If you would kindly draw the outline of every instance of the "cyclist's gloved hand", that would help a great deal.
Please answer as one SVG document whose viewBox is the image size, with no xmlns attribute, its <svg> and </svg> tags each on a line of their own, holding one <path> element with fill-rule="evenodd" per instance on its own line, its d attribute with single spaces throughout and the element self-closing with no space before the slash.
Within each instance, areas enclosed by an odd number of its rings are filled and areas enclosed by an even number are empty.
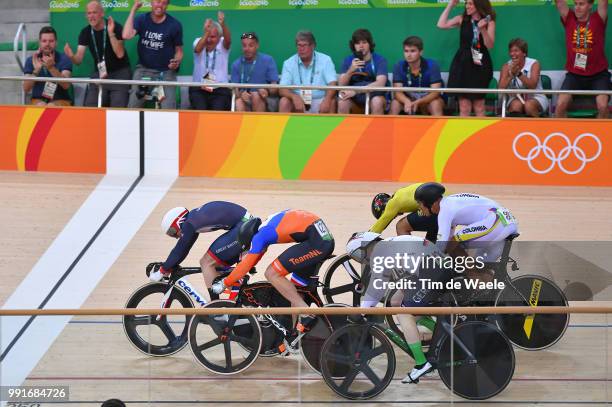
<svg viewBox="0 0 612 407">
<path fill-rule="evenodd" d="M 158 282 L 169 277 L 171 273 L 171 270 L 167 270 L 163 268 L 161 264 L 156 264 L 153 268 L 149 275 L 149 279 L 154 282 Z"/>
<path fill-rule="evenodd" d="M 225 289 L 224 279 L 219 279 L 219 280 L 213 283 L 211 287 L 211 291 L 215 294 L 221 294 Z"/>
</svg>

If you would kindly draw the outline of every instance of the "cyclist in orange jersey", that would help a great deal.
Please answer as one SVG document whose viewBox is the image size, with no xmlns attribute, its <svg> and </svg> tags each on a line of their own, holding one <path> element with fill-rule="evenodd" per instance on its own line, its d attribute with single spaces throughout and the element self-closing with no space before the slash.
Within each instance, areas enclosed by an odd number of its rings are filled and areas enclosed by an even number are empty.
<svg viewBox="0 0 612 407">
<path fill-rule="evenodd" d="M 212 287 L 213 292 L 220 293 L 227 287 L 231 286 L 249 272 L 260 260 L 270 245 L 282 243 L 297 243 L 286 250 L 268 266 L 265 276 L 278 292 L 290 302 L 292 307 L 307 307 L 306 303 L 297 291 L 296 286 L 306 286 L 316 282 L 318 266 L 334 251 L 334 241 L 333 237 L 320 217 L 304 210 L 287 210 L 270 215 L 267 220 L 262 223 L 258 217 L 244 223 L 240 229 L 238 239 L 244 250 L 251 248 L 229 276 L 216 282 Z M 285 341 L 290 350 L 294 351 L 299 339 L 315 321 L 315 315 L 306 315 L 297 325 L 295 330 L 286 336 Z M 291 282 L 284 277 L 291 274 Z"/>
</svg>

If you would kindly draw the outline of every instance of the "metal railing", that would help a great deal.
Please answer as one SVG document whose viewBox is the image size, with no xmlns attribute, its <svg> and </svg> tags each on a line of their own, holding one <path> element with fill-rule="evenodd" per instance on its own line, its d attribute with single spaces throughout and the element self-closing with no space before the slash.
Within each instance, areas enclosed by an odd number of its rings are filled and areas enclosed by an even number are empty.
<svg viewBox="0 0 612 407">
<path fill-rule="evenodd" d="M 255 308 L 246 307 L 224 308 L 222 313 L 226 315 L 284 315 L 288 314 L 299 315 L 311 314 L 318 315 L 398 315 L 402 314 L 421 315 L 496 315 L 519 314 L 527 315 L 540 314 L 612 314 L 612 306 L 605 305 L 585 306 L 579 306 L 468 306 L 446 307 L 374 307 L 370 308 L 352 307 L 289 307 Z M 50 309 L 0 309 L 0 316 L 22 316 L 35 315 L 40 316 L 81 315 L 96 316 L 105 315 L 216 315 L 221 313 L 220 308 L 208 307 L 201 308 L 120 308 Z"/>
<path fill-rule="evenodd" d="M 16 32 L 13 42 L 13 48 L 15 55 L 16 61 L 20 68 L 21 72 L 24 72 L 24 63 L 27 57 L 27 32 L 25 23 L 20 23 Z M 25 104 L 26 100 L 26 94 L 22 87 L 21 91 L 21 95 L 22 103 Z M 22 48 L 21 53 L 21 59 L 19 53 L 19 40 L 21 39 Z"/>
<path fill-rule="evenodd" d="M 516 94 L 546 94 L 555 95 L 562 94 L 596 96 L 604 94 L 612 97 L 612 90 L 607 91 L 595 90 L 559 90 L 537 89 L 513 89 L 449 88 L 414 87 L 385 87 L 363 86 L 323 86 L 301 85 L 255 84 L 233 83 L 206 83 L 206 87 L 214 88 L 245 89 L 281 89 L 298 90 L 302 89 L 330 91 L 352 90 L 366 95 L 365 114 L 369 114 L 370 93 L 378 91 L 389 92 L 427 93 L 434 92 L 467 94 L 465 93 L 495 94 L 502 95 L 502 117 L 505 117 L 506 96 Z M 101 107 L 103 85 L 169 86 L 174 87 L 202 87 L 204 83 L 196 82 L 156 81 L 100 79 L 80 78 L 56 78 L 25 76 L 0 76 L 0 80 L 16 81 L 55 82 L 64 82 L 90 84 L 98 84 L 98 107 Z M 236 93 L 232 91 L 232 111 L 234 111 Z"/>
</svg>

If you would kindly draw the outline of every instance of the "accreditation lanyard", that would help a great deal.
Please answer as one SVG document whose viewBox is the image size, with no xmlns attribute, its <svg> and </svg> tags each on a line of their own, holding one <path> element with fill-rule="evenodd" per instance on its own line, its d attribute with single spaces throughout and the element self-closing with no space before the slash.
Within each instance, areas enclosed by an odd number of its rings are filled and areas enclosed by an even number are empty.
<svg viewBox="0 0 612 407">
<path fill-rule="evenodd" d="M 412 87 L 412 79 L 413 77 L 411 69 L 408 63 L 406 67 L 407 69 L 407 81 L 408 87 Z M 418 84 L 419 85 L 415 86 L 420 88 L 422 85 L 422 73 L 420 69 L 417 78 L 418 76 Z"/>
<path fill-rule="evenodd" d="M 371 71 L 372 71 L 371 73 L 374 80 L 376 80 L 376 68 L 373 55 L 371 55 L 370 63 Z M 369 73 L 366 69 L 366 73 L 370 76 L 370 71 Z"/>
<path fill-rule="evenodd" d="M 213 52 L 212 63 L 212 69 L 209 65 L 209 54 L 206 50 L 206 57 L 205 62 L 207 73 L 214 73 L 214 71 L 216 63 L 216 57 L 217 49 L 215 48 Z"/>
<path fill-rule="evenodd" d="M 243 57 L 242 59 L 241 66 L 241 78 L 240 83 L 249 83 L 251 76 L 256 64 L 256 59 L 254 59 L 251 65 L 251 67 L 247 74 L 245 79 L 246 65 L 246 61 Z"/>
<path fill-rule="evenodd" d="M 310 79 L 310 85 L 312 85 L 313 84 L 315 71 L 316 65 L 316 53 L 313 54 L 312 69 Z M 300 81 L 300 85 L 303 85 L 304 83 L 302 77 L 299 61 L 298 59 L 298 73 Z"/>
<path fill-rule="evenodd" d="M 479 40 L 480 34 L 480 30 L 479 30 L 477 22 L 473 20 L 471 21 L 473 34 L 472 43 L 472 47 L 475 48 L 480 48 L 480 38 Z"/>
<path fill-rule="evenodd" d="M 589 17 L 585 26 L 584 31 L 584 35 L 581 36 L 580 29 L 580 25 L 577 20 L 576 23 L 576 29 L 575 33 L 576 41 L 576 47 L 579 49 L 583 48 L 587 48 L 587 37 L 589 28 L 590 20 L 590 14 Z M 582 48 L 581 46 L 582 43 Z"/>
<path fill-rule="evenodd" d="M 100 56 L 95 37 L 93 27 L 90 26 L 91 35 L 93 44 L 94 46 L 95 52 L 99 62 L 101 62 L 105 60 L 106 41 L 107 33 L 107 26 L 105 23 L 103 34 L 103 38 L 102 55 Z"/>
</svg>

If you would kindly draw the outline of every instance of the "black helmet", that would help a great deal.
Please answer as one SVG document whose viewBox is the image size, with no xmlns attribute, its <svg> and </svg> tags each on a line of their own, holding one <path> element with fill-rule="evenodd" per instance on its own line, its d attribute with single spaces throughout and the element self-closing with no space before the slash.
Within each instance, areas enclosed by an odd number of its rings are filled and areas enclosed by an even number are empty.
<svg viewBox="0 0 612 407">
<path fill-rule="evenodd" d="M 428 182 L 421 185 L 415 190 L 414 197 L 415 200 L 424 204 L 429 210 L 435 202 L 442 197 L 445 192 L 445 187 L 439 183 L 433 182 Z"/>
<path fill-rule="evenodd" d="M 371 209 L 373 216 L 377 219 L 379 219 L 384 211 L 388 201 L 392 197 L 386 193 L 379 193 L 372 199 Z"/>
<path fill-rule="evenodd" d="M 241 225 L 239 229 L 238 237 L 238 241 L 241 246 L 243 251 L 249 249 L 254 235 L 256 234 L 262 222 L 260 218 L 255 217 L 248 220 Z"/>
</svg>

